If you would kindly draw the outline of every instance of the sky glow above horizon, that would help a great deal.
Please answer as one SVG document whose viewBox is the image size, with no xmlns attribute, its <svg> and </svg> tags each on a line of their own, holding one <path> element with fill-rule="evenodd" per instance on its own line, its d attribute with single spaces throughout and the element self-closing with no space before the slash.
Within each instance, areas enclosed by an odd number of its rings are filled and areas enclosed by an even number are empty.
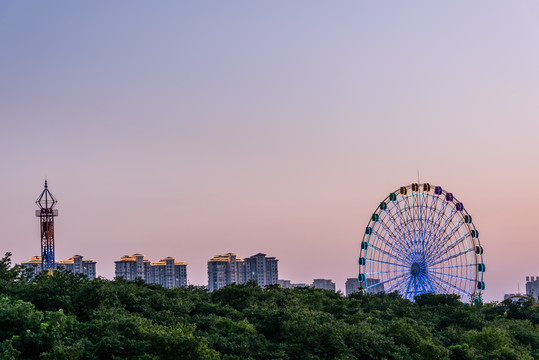
<svg viewBox="0 0 539 360">
<path fill-rule="evenodd" d="M 524 291 L 525 275 L 539 276 L 537 226 L 539 193 L 539 3 L 533 1 L 379 2 L 347 1 L 336 3 L 313 1 L 231 2 L 55 1 L 40 2 L 0 1 L 0 157 L 4 169 L 0 182 L 3 192 L 1 253 L 12 251 L 15 263 L 40 254 L 39 225 L 33 213 L 45 178 L 58 201 L 56 224 L 56 259 L 65 259 L 77 254 L 97 260 L 97 274 L 112 279 L 115 260 L 125 254 L 141 253 L 153 261 L 169 256 L 188 262 L 188 282 L 203 285 L 207 282 L 206 260 L 231 251 L 244 258 L 260 252 L 279 258 L 279 278 L 307 284 L 314 278 L 331 278 L 343 291 L 346 278 L 357 277 L 359 248 L 365 225 L 381 200 L 397 188 L 419 180 L 450 189 L 472 215 L 484 248 L 486 300 L 502 300 L 503 294 Z"/>
</svg>

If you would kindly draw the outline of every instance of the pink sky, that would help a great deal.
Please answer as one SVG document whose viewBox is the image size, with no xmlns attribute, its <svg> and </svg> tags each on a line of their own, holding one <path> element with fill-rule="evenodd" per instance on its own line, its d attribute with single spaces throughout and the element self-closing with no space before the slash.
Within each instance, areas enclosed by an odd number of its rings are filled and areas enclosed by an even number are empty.
<svg viewBox="0 0 539 360">
<path fill-rule="evenodd" d="M 539 276 L 537 228 L 539 185 L 539 5 L 534 1 L 422 2 L 301 2 L 153 3 L 132 1 L 77 3 L 66 1 L 32 2 L 4 1 L 0 7 L 0 159 L 4 169 L 0 181 L 3 191 L 1 253 L 13 251 L 13 261 L 20 262 L 40 253 L 38 220 L 34 217 L 35 203 L 46 176 L 61 215 L 56 219 L 56 259 L 79 254 L 97 260 L 97 274 L 112 279 L 115 260 L 124 254 L 143 253 L 153 261 L 170 255 L 188 263 L 188 281 L 193 284 L 207 284 L 206 261 L 214 255 L 233 251 L 243 258 L 262 251 L 279 259 L 280 278 L 309 283 L 315 278 L 331 278 L 343 290 L 345 278 L 357 276 L 357 258 L 364 227 L 376 206 L 391 191 L 416 180 L 419 168 L 422 180 L 452 190 L 473 216 L 485 250 L 487 301 L 502 299 L 502 294 L 524 289 L 525 275 Z"/>
</svg>

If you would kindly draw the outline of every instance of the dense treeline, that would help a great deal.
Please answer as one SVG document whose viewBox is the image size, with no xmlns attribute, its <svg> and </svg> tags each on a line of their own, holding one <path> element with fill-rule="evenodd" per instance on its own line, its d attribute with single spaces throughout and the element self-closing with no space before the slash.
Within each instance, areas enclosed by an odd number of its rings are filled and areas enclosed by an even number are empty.
<svg viewBox="0 0 539 360">
<path fill-rule="evenodd" d="M 232 285 L 211 293 L 196 287 L 168 289 L 138 281 L 130 282 L 119 279 L 112 281 L 101 279 L 89 281 L 82 275 L 58 271 L 52 277 L 44 273 L 31 279 L 17 266 L 11 267 L 8 253 L 0 262 L 0 359 L 530 359 L 539 358 L 539 309 L 529 302 L 476 305 L 464 305 L 454 296 L 422 295 L 414 304 L 395 295 L 371 295 L 355 294 L 345 297 L 338 293 L 310 288 L 283 289 L 273 285 L 261 290 L 256 284 Z"/>
</svg>

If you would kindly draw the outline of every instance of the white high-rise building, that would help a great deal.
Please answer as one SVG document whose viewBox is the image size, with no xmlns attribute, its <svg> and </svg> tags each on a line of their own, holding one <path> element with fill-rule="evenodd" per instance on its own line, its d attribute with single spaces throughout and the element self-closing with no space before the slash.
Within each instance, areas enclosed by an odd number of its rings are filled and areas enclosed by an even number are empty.
<svg viewBox="0 0 539 360">
<path fill-rule="evenodd" d="M 207 262 L 208 272 L 208 287 L 209 291 L 213 291 L 233 283 L 243 283 L 239 278 L 238 280 L 237 261 L 243 262 L 242 260 L 237 258 L 237 255 L 233 253 L 227 253 L 227 254 L 215 256 Z"/>
<path fill-rule="evenodd" d="M 146 281 L 150 279 L 150 270 L 151 262 L 147 259 L 141 254 L 134 254 L 130 256 L 126 255 L 121 257 L 119 261 L 115 261 L 115 277 L 122 277 L 127 280 L 132 281 L 136 279 L 136 278 L 140 278 Z"/>
<path fill-rule="evenodd" d="M 185 262 L 181 261 L 175 261 L 173 257 L 168 257 L 156 262 L 151 262 L 151 277 L 148 282 L 161 285 L 168 288 L 181 287 L 187 287 L 187 272 L 186 270 L 187 266 Z"/>
<path fill-rule="evenodd" d="M 266 257 L 266 254 L 260 253 L 245 259 L 237 258 L 237 255 L 233 253 L 229 253 L 222 255 L 217 255 L 208 261 L 208 289 L 212 291 L 233 283 L 244 284 L 251 280 L 255 281 L 262 287 L 272 284 L 277 284 L 278 280 L 278 260 L 274 257 Z"/>
<path fill-rule="evenodd" d="M 526 276 L 526 286 L 525 284 L 526 290 L 526 295 L 530 296 L 535 299 L 539 299 L 539 276 L 536 277 L 532 276 Z"/>
<path fill-rule="evenodd" d="M 71 271 L 75 273 L 81 273 L 85 275 L 90 279 L 96 279 L 96 262 L 92 259 L 85 259 L 80 255 L 75 255 L 71 258 L 64 260 L 59 261 L 61 262 L 56 263 L 56 268 L 63 268 Z"/>
<path fill-rule="evenodd" d="M 251 280 L 255 281 L 262 287 L 269 285 L 278 283 L 278 260 L 274 257 L 267 257 L 266 254 L 259 253 L 243 260 L 238 267 L 240 271 L 240 277 L 243 281 L 241 283 L 245 283 Z"/>
<path fill-rule="evenodd" d="M 335 291 L 335 284 L 332 280 L 328 279 L 314 279 L 312 285 L 312 287 L 320 289 L 330 290 L 331 291 Z"/>
<path fill-rule="evenodd" d="M 345 283 L 345 291 L 347 296 L 355 292 L 359 292 L 361 285 L 357 278 L 348 278 Z"/>
<path fill-rule="evenodd" d="M 68 259 L 59 261 L 55 263 L 55 268 L 63 268 L 67 270 L 71 271 L 75 273 L 81 273 L 85 275 L 90 279 L 96 279 L 96 262 L 92 259 L 85 259 L 80 255 L 75 255 Z M 33 270 L 34 274 L 36 274 L 42 271 L 42 264 L 40 256 L 34 256 L 28 261 L 20 264 L 25 267 Z"/>
<path fill-rule="evenodd" d="M 348 278 L 345 284 L 346 290 L 346 295 L 349 295 L 354 292 L 358 292 L 362 289 L 365 290 L 369 286 L 369 293 L 376 293 L 384 291 L 384 284 L 380 284 L 380 279 L 367 278 L 367 282 L 359 282 L 357 278 Z"/>
<path fill-rule="evenodd" d="M 26 262 L 21 263 L 22 266 L 28 269 L 32 269 L 33 274 L 37 274 L 41 272 L 42 270 L 42 263 L 41 256 L 33 256 Z"/>
<path fill-rule="evenodd" d="M 140 278 L 148 283 L 159 284 L 164 287 L 171 288 L 183 286 L 187 286 L 187 264 L 182 261 L 176 261 L 173 257 L 168 257 L 156 262 L 152 262 L 140 254 L 135 254 L 131 256 L 122 256 L 119 261 L 115 261 L 115 275 L 131 281 Z"/>
<path fill-rule="evenodd" d="M 289 280 L 279 279 L 278 281 L 277 279 L 277 284 L 281 285 L 282 288 L 287 289 L 293 289 L 299 287 L 308 287 L 309 285 L 305 283 L 291 283 L 291 280 Z"/>
<path fill-rule="evenodd" d="M 368 290 L 368 293 L 377 293 L 384 292 L 384 284 L 380 283 L 380 279 L 374 278 L 367 278 L 366 284 L 365 282 L 360 282 L 360 287 L 364 289 Z"/>
</svg>

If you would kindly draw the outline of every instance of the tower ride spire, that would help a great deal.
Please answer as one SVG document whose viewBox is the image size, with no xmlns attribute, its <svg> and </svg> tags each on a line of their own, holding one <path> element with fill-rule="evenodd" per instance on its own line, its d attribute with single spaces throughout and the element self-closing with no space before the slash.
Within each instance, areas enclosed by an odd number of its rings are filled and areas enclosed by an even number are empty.
<svg viewBox="0 0 539 360">
<path fill-rule="evenodd" d="M 58 210 L 52 208 L 56 205 L 57 201 L 48 189 L 47 179 L 45 180 L 44 189 L 36 201 L 39 208 L 35 213 L 40 219 L 41 239 L 41 256 L 42 268 L 43 270 L 47 269 L 51 274 L 55 267 L 55 252 L 54 229 L 54 217 L 58 215 Z"/>
</svg>

